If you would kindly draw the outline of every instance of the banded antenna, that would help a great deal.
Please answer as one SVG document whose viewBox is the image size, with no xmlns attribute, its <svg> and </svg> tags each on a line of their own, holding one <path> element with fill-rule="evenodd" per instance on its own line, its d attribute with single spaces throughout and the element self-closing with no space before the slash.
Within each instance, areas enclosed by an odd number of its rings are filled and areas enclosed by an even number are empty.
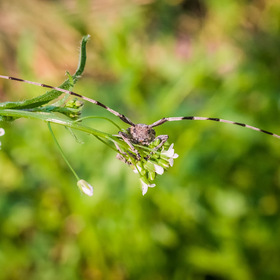
<svg viewBox="0 0 280 280">
<path fill-rule="evenodd" d="M 129 135 L 122 133 L 121 137 L 128 142 L 138 143 L 146 145 L 156 138 L 150 136 L 154 134 L 153 129 L 155 127 L 163 124 L 166 122 L 178 121 L 187 120 L 204 120 L 213 121 L 232 124 L 240 126 L 267 134 L 280 139 L 280 135 L 271 132 L 243 123 L 222 119 L 221 118 L 205 117 L 188 116 L 182 117 L 171 117 L 163 118 L 149 125 L 135 124 L 128 118 L 124 115 L 116 111 L 100 102 L 77 93 L 64 89 L 36 82 L 34 82 L 18 78 L 8 76 L 0 75 L 0 78 L 22 82 L 38 86 L 55 90 L 60 92 L 69 94 L 77 97 L 101 107 L 105 109 L 116 116 L 124 122 L 132 126 L 128 130 L 132 131 L 132 128 L 134 128 L 134 134 L 130 132 Z M 137 140 L 134 136 L 139 138 L 139 133 L 143 134 L 147 133 L 147 138 L 146 140 L 145 135 L 141 135 L 141 142 Z M 164 137 L 157 136 L 161 139 Z M 147 129 L 144 132 L 143 128 Z M 165 136 L 166 141 L 168 139 Z"/>
</svg>

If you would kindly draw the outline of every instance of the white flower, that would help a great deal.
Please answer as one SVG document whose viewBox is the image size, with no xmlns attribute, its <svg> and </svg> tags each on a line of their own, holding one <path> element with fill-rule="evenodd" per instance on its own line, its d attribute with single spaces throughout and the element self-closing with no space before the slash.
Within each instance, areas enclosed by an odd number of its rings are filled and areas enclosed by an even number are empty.
<svg viewBox="0 0 280 280">
<path fill-rule="evenodd" d="M 80 190 L 85 194 L 89 196 L 92 196 L 93 194 L 93 188 L 89 183 L 82 179 L 78 181 L 77 184 Z"/>
<path fill-rule="evenodd" d="M 0 128 L 0 136 L 3 136 L 5 134 L 5 130 L 2 128 Z"/>
<path fill-rule="evenodd" d="M 141 178 L 140 181 L 142 185 L 142 193 L 144 196 L 147 192 L 149 187 L 153 188 L 154 186 L 155 188 L 155 184 L 149 184 L 145 183 Z"/>
<path fill-rule="evenodd" d="M 173 148 L 174 144 L 172 143 L 169 147 L 167 151 L 164 151 L 164 148 L 162 149 L 161 154 L 162 155 L 169 158 L 168 160 L 171 167 L 173 166 L 174 160 L 174 159 L 178 158 L 179 155 L 175 153 L 174 154 L 174 150 Z"/>
<path fill-rule="evenodd" d="M 160 175 L 162 175 L 164 172 L 164 168 L 163 167 L 156 164 L 154 164 L 155 170 L 156 173 Z"/>
</svg>

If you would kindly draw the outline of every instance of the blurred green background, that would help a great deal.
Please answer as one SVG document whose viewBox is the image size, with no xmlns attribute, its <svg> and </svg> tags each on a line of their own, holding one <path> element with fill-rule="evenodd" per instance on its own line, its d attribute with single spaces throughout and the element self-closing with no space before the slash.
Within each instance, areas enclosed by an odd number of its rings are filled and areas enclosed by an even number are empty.
<svg viewBox="0 0 280 280">
<path fill-rule="evenodd" d="M 80 177 L 94 185 L 94 197 L 81 196 L 77 188 L 75 179 L 62 159 L 45 124 L 34 120 L 20 119 L 10 123 L 1 124 L 7 133 L 1 138 L 0 165 L 0 279 L 37 279 L 42 280 L 71 279 L 172 279 L 223 280 L 280 279 L 280 216 L 280 142 L 276 138 L 236 126 L 219 123 L 193 121 L 167 123 L 157 128 L 157 134 L 168 134 L 179 156 L 173 167 L 156 181 L 157 186 L 142 197 L 138 176 L 115 157 L 115 153 L 94 138 L 76 133 L 84 144 L 80 144 L 62 127 L 53 127 L 58 139 Z M 79 43 L 83 35 L 90 34 L 87 65 L 83 77 L 75 87 L 75 91 L 100 101 L 140 123 L 151 123 L 163 117 L 191 115 L 222 118 L 247 123 L 279 134 L 280 77 L 280 2 L 276 0 L 245 1 L 153 0 L 87 0 L 35 1 L 3 0 L 0 4 L 0 73 L 58 86 L 65 78 L 65 71 L 74 72 L 77 64 Z M 12 81 L 0 80 L 0 101 L 20 100 L 41 94 L 45 89 Z M 128 127 L 103 109 L 86 104 L 84 115 L 108 116 L 124 128 Z M 103 131 L 117 133 L 116 128 L 104 120 L 95 119 L 88 124 Z"/>
</svg>

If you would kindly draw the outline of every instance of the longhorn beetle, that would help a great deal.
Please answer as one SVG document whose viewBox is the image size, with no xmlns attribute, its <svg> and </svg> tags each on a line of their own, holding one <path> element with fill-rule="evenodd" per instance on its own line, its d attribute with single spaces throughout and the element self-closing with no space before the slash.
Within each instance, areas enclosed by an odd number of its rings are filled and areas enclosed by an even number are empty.
<svg viewBox="0 0 280 280">
<path fill-rule="evenodd" d="M 102 107 L 108 111 L 116 116 L 124 122 L 130 125 L 126 133 L 119 132 L 119 134 L 123 139 L 125 141 L 135 144 L 148 145 L 152 142 L 157 138 L 161 140 L 161 143 L 167 141 L 168 137 L 167 135 L 161 135 L 157 137 L 155 132 L 154 127 L 158 126 L 170 121 L 195 120 L 206 120 L 219 122 L 232 124 L 240 126 L 264 133 L 275 137 L 280 139 L 280 135 L 271 132 L 243 123 L 222 119 L 221 118 L 205 117 L 188 116 L 182 117 L 165 117 L 149 125 L 143 124 L 136 124 L 132 122 L 129 118 L 107 106 L 100 102 L 77 93 L 64 89 L 40 83 L 30 81 L 18 78 L 8 76 L 0 75 L 0 78 L 22 82 L 51 89 L 72 95 L 94 104 L 98 106 Z"/>
<path fill-rule="evenodd" d="M 179 156 L 174 153 L 173 144 L 169 146 L 168 151 L 164 151 L 164 145 L 168 139 L 168 135 L 160 135 L 156 137 L 156 133 L 154 127 L 162 125 L 166 122 L 188 120 L 205 120 L 226 123 L 233 124 L 270 135 L 280 139 L 280 135 L 243 123 L 222 119 L 221 118 L 189 116 L 181 117 L 165 117 L 149 125 L 143 124 L 134 124 L 129 118 L 98 101 L 68 90 L 22 79 L 8 76 L 0 75 L 0 78 L 22 82 L 51 89 L 77 97 L 101 107 L 102 107 L 117 117 L 130 126 L 125 132 L 119 131 L 118 136 L 129 146 L 130 150 L 128 154 L 120 149 L 117 143 L 114 143 L 118 151 L 119 151 L 118 158 L 129 165 L 133 165 L 135 171 L 139 173 L 141 177 L 142 189 L 144 195 L 147 191 L 148 187 L 153 187 L 156 185 L 150 183 L 155 177 L 155 173 L 162 174 L 163 170 L 173 165 L 173 159 Z M 155 152 L 161 148 L 162 146 L 162 154 L 171 152 L 171 157 L 169 154 L 169 163 L 161 166 L 155 163 L 152 158 L 153 165 L 153 169 L 144 166 L 145 171 L 146 169 L 145 178 L 142 172 L 143 168 L 142 160 L 144 160 L 145 163 L 149 163 L 150 158 Z M 138 145 L 142 146 L 148 146 L 152 145 L 152 151 L 149 156 L 142 157 L 142 159 L 138 149 L 134 147 Z M 155 145 L 152 143 L 158 143 Z"/>
</svg>

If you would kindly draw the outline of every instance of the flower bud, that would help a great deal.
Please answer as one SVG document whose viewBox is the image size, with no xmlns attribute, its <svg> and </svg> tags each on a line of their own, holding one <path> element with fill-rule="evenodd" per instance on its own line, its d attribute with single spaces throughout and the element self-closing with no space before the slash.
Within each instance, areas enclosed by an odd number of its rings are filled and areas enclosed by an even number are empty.
<svg viewBox="0 0 280 280">
<path fill-rule="evenodd" d="M 169 160 L 166 160 L 162 158 L 158 160 L 158 164 L 164 168 L 165 168 L 165 169 L 170 167 L 170 165 L 168 161 Z"/>
<path fill-rule="evenodd" d="M 148 174 L 148 176 L 149 180 L 153 181 L 155 179 L 156 173 L 154 172 L 149 171 Z"/>
<path fill-rule="evenodd" d="M 85 194 L 89 196 L 92 196 L 93 194 L 93 187 L 87 182 L 84 180 L 82 179 L 78 181 L 77 184 L 77 185 L 81 191 Z"/>
<path fill-rule="evenodd" d="M 66 104 L 66 107 L 75 109 L 79 109 L 83 106 L 83 102 L 77 99 L 73 99 L 69 100 Z"/>
</svg>

